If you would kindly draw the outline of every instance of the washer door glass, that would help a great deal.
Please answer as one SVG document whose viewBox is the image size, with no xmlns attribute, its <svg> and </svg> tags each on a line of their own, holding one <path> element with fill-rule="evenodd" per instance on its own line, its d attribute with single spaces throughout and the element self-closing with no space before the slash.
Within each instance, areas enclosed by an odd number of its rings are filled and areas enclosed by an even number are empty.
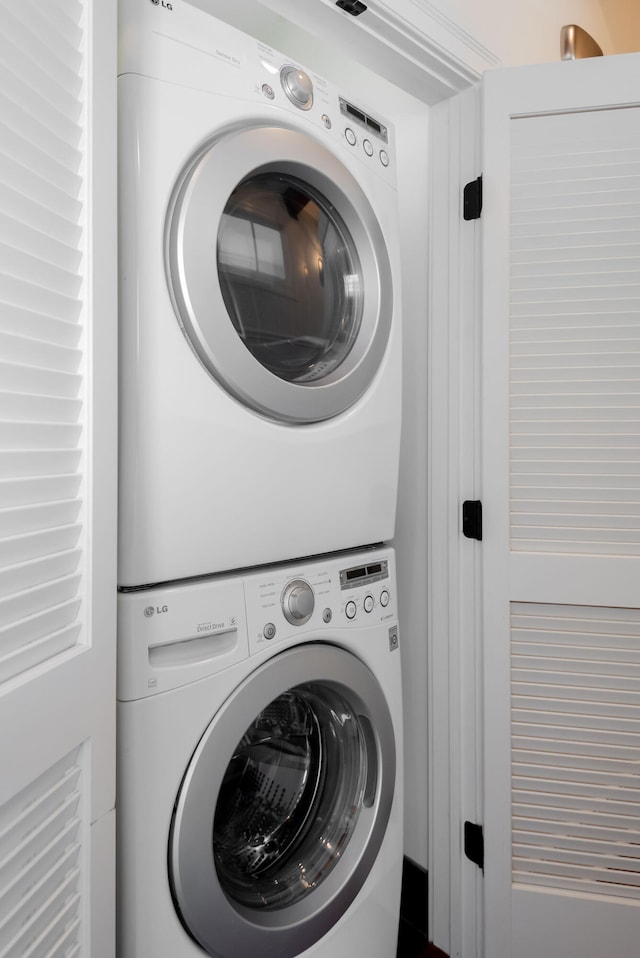
<svg viewBox="0 0 640 958">
<path fill-rule="evenodd" d="M 350 839 L 364 801 L 367 779 L 376 772 L 368 763 L 375 760 L 375 751 L 368 757 L 362 722 L 341 694 L 316 682 L 286 691 L 266 707 L 251 724 L 236 748 L 221 785 L 214 821 L 213 844 L 217 872 L 224 891 L 236 902 L 254 908 L 277 908 L 299 901 L 316 888 L 331 872 Z"/>
<path fill-rule="evenodd" d="M 363 308 L 363 279 L 356 246 L 343 220 L 325 197 L 298 178 L 284 174 L 264 173 L 248 177 L 235 189 L 225 207 L 218 234 L 217 257 L 220 286 L 227 311 L 240 338 L 252 355 L 270 372 L 288 382 L 307 383 L 325 378 L 341 364 L 349 353 L 359 331 Z"/>
<path fill-rule="evenodd" d="M 348 908 L 370 874 L 384 840 L 394 798 L 396 767 L 396 744 L 394 728 L 384 692 L 375 676 L 360 659 L 342 649 L 319 642 L 297 646 L 269 659 L 245 679 L 216 712 L 191 757 L 176 799 L 169 840 L 169 879 L 175 906 L 185 928 L 208 954 L 221 958 L 268 953 L 284 958 L 292 958 L 322 938 Z"/>
<path fill-rule="evenodd" d="M 236 399 L 265 416 L 289 423 L 317 422 L 336 416 L 351 407 L 368 389 L 384 359 L 391 329 L 393 305 L 391 270 L 385 238 L 371 203 L 354 176 L 322 144 L 299 132 L 277 127 L 258 127 L 224 133 L 205 145 L 181 173 L 168 207 L 165 237 L 166 274 L 174 309 L 187 339 L 208 373 Z"/>
</svg>

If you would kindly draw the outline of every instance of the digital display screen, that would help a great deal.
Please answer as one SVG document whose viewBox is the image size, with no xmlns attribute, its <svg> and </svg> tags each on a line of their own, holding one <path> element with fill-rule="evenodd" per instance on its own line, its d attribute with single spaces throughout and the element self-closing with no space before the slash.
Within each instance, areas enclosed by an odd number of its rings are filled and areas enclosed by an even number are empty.
<svg viewBox="0 0 640 958">
<path fill-rule="evenodd" d="M 388 135 L 387 130 L 383 123 L 378 121 L 359 108 L 340 97 L 339 100 L 341 112 L 347 116 L 353 117 L 359 123 L 369 131 L 384 141 L 388 143 Z"/>
<path fill-rule="evenodd" d="M 358 110 L 350 104 L 346 103 L 346 108 L 347 112 L 352 115 L 358 119 L 363 123 L 365 123 L 367 119 L 364 113 Z"/>
<path fill-rule="evenodd" d="M 340 578 L 341 588 L 344 589 L 356 586 L 363 586 L 368 583 L 374 582 L 389 576 L 388 564 L 386 560 L 374 562 L 366 566 L 353 567 L 349 569 L 340 570 Z"/>
</svg>

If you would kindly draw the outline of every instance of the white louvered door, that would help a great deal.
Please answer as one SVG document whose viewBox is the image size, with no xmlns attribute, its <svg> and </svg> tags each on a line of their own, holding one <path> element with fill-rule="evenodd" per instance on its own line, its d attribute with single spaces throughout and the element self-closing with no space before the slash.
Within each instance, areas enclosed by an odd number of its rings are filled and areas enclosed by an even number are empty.
<svg viewBox="0 0 640 958">
<path fill-rule="evenodd" d="M 0 421 L 0 958 L 48 958 L 70 956 L 114 958 L 114 770 L 116 353 L 115 246 L 115 4 L 81 0 L 0 0 L 2 32 L 0 43 Z"/>
<path fill-rule="evenodd" d="M 640 439 L 640 55 L 495 72 L 485 78 L 483 253 L 483 602 L 485 729 L 485 958 L 593 958 L 640 955 Z"/>
</svg>

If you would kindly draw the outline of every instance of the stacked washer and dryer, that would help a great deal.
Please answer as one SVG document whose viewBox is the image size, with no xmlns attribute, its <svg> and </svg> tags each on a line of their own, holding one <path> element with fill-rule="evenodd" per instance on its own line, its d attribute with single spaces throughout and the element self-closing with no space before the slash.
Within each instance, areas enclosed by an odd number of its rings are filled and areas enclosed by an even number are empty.
<svg viewBox="0 0 640 958">
<path fill-rule="evenodd" d="M 402 706 L 394 551 L 384 544 L 394 536 L 401 402 L 399 269 L 393 128 L 352 91 L 345 91 L 186 0 L 120 0 L 120 381 L 118 930 L 120 958 L 256 958 L 351 958 L 358 948 L 374 958 L 395 956 L 402 859 Z"/>
</svg>

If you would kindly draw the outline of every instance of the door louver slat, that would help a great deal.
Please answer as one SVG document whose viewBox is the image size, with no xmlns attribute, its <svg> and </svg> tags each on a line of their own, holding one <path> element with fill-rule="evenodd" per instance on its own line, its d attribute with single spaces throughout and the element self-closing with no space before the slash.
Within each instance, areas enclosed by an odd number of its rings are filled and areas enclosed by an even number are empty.
<svg viewBox="0 0 640 958">
<path fill-rule="evenodd" d="M 0 334 L 0 345 L 4 361 L 25 365 L 42 367 L 46 370 L 58 370 L 62 372 L 76 372 L 82 355 L 80 350 L 45 341 L 18 336 Z M 48 314 L 40 312 L 41 316 Z"/>
<path fill-rule="evenodd" d="M 82 402 L 78 399 L 70 399 L 63 397 L 34 396 L 30 394 L 6 393 L 0 391 L 0 419 L 7 419 L 11 415 L 16 421 L 60 422 L 64 424 L 77 422 L 82 409 Z"/>
<path fill-rule="evenodd" d="M 5 508 L 9 506 L 17 506 L 47 502 L 53 500 L 63 500 L 75 497 L 79 489 L 80 477 L 74 474 L 55 476 L 41 476 L 26 478 L 0 480 L 0 508 Z"/>
<path fill-rule="evenodd" d="M 41 584 L 53 582 L 77 570 L 82 556 L 81 550 L 77 549 L 46 556 L 40 557 L 35 560 L 16 564 L 0 571 L 0 597 L 23 591 Z"/>
<path fill-rule="evenodd" d="M 77 593 L 80 580 L 80 575 L 70 575 L 51 582 L 47 582 L 0 599 L 0 629 L 10 624 L 61 604 L 75 597 Z"/>
<path fill-rule="evenodd" d="M 4 392 L 12 389 L 19 394 L 23 394 L 28 390 L 31 395 L 37 396 L 56 395 L 61 398 L 76 398 L 82 382 L 82 378 L 79 374 L 24 365 L 17 363 L 0 362 L 0 372 Z M 3 476 L 7 475 L 2 461 L 7 459 L 7 455 L 0 448 L 0 469 Z"/>
</svg>

